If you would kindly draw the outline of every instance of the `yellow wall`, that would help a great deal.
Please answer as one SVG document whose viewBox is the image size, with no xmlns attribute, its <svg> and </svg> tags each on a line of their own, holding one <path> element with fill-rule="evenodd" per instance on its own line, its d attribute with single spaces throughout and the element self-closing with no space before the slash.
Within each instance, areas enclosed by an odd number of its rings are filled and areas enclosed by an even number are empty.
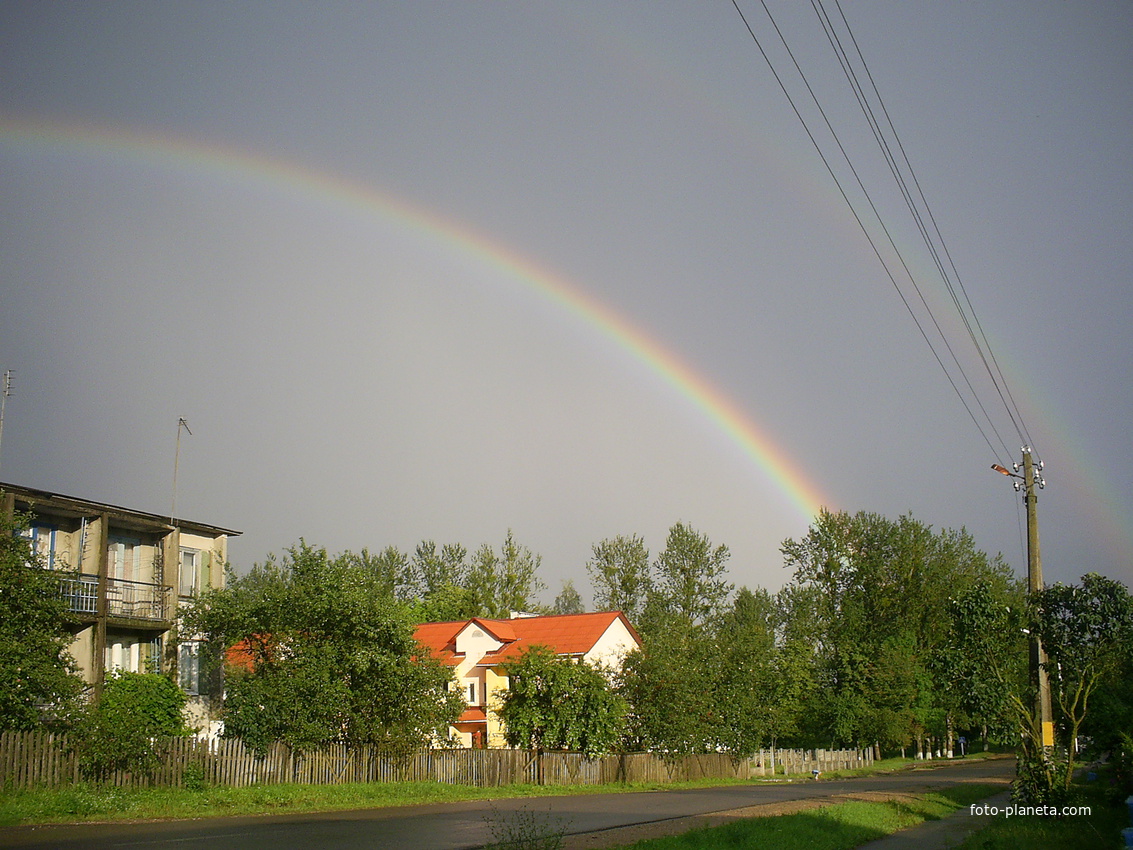
<svg viewBox="0 0 1133 850">
<path fill-rule="evenodd" d="M 504 735 L 504 727 L 500 721 L 497 711 L 502 704 L 501 697 L 503 692 L 507 691 L 509 684 L 508 677 L 497 669 L 485 669 L 485 691 L 488 696 L 487 709 L 488 747 L 497 748 L 507 747 Z"/>
<path fill-rule="evenodd" d="M 94 626 L 88 626 L 76 634 L 69 650 L 77 665 L 83 680 L 89 684 L 94 682 L 94 671 L 92 667 L 94 636 Z"/>
</svg>

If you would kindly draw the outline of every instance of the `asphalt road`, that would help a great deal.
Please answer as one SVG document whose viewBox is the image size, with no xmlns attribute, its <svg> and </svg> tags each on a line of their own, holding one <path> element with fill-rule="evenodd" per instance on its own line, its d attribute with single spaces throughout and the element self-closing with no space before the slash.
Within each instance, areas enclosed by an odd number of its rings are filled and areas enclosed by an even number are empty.
<svg viewBox="0 0 1133 850">
<path fill-rule="evenodd" d="M 870 791 L 903 791 L 1006 778 L 1014 775 L 1014 760 L 998 759 L 986 761 L 934 765 L 894 774 L 844 780 L 764 784 L 687 790 L 473 802 L 315 814 L 218 818 L 201 820 L 19 827 L 0 830 L 0 847 L 108 850 L 127 847 L 136 850 L 282 850 L 297 848 L 448 850 L 476 848 L 497 838 L 491 824 L 516 821 L 516 815 L 546 820 L 570 834 L 590 833 L 621 827 L 726 811 L 750 806 Z"/>
</svg>

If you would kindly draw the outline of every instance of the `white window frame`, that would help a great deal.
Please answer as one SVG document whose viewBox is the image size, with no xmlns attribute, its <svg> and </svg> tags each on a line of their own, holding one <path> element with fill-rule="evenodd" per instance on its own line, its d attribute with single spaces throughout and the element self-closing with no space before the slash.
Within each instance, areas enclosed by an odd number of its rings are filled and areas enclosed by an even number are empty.
<svg viewBox="0 0 1133 850">
<path fill-rule="evenodd" d="M 115 635 L 107 639 L 105 650 L 104 668 L 108 673 L 117 670 L 136 673 L 145 671 L 140 669 L 141 643 L 137 637 Z"/>
<path fill-rule="evenodd" d="M 195 696 L 201 694 L 200 647 L 200 641 L 182 641 L 178 646 L 178 684 L 187 694 Z"/>
<path fill-rule="evenodd" d="M 110 535 L 108 546 L 108 574 L 110 578 L 128 581 L 138 581 L 141 569 L 140 557 L 141 553 L 141 540 L 118 535 Z"/>
<path fill-rule="evenodd" d="M 33 555 L 43 559 L 44 566 L 48 569 L 55 569 L 57 527 L 53 526 L 36 524 L 24 529 L 21 533 L 29 542 Z"/>
<path fill-rule="evenodd" d="M 199 584 L 201 551 L 197 549 L 182 546 L 179 551 L 178 570 L 178 594 L 182 597 L 196 597 L 200 590 Z M 191 556 L 191 567 L 188 571 L 190 580 L 186 584 L 186 555 Z M 188 592 L 185 591 L 188 586 Z"/>
</svg>

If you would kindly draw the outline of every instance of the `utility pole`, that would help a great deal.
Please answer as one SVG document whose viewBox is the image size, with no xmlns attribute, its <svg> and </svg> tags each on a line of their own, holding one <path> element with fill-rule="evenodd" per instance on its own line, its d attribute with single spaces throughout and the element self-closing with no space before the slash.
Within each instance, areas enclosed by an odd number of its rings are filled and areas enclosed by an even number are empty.
<svg viewBox="0 0 1133 850">
<path fill-rule="evenodd" d="M 1045 488 L 1045 479 L 1040 475 L 1044 464 L 1040 460 L 1036 466 L 1030 446 L 1022 446 L 1022 475 L 1019 474 L 1020 464 L 1013 462 L 1014 473 L 997 464 L 991 466 L 995 470 L 1016 479 L 1014 489 L 1023 491 L 1027 517 L 1028 593 L 1032 597 L 1044 588 L 1042 572 L 1037 515 L 1037 489 Z M 1054 747 L 1054 737 L 1051 698 L 1047 665 L 1047 656 L 1037 635 L 1031 634 L 1030 639 L 1030 667 L 1032 682 L 1036 685 L 1034 715 L 1041 737 L 1041 747 Z"/>
</svg>

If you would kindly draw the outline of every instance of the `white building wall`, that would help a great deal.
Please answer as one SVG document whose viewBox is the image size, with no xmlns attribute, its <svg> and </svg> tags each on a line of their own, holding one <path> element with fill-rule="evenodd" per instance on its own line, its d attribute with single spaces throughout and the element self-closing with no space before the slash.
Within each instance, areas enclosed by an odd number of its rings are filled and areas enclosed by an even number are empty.
<svg viewBox="0 0 1133 850">
<path fill-rule="evenodd" d="M 586 662 L 593 665 L 603 667 L 619 667 L 628 653 L 637 648 L 638 644 L 632 634 L 621 619 L 615 619 L 590 650 L 583 658 Z"/>
</svg>

